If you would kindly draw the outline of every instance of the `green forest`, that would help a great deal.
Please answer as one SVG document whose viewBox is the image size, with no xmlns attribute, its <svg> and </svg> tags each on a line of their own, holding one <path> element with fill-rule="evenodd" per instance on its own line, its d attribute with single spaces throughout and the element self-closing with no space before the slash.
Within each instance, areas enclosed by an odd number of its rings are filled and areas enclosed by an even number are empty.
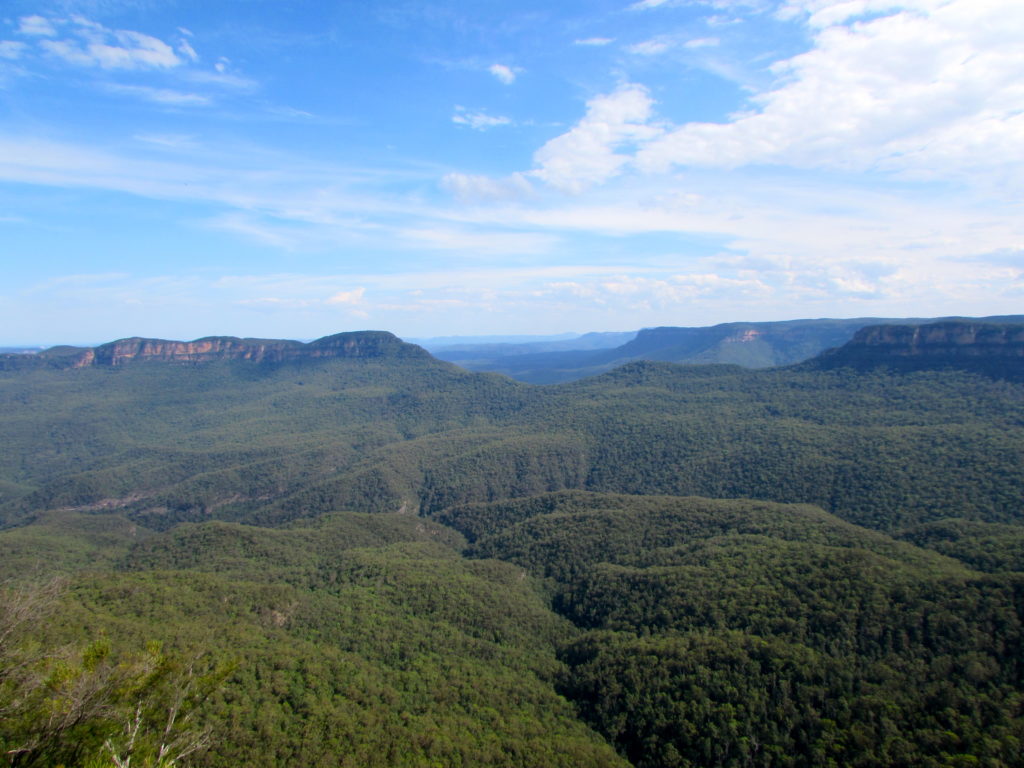
<svg viewBox="0 0 1024 768">
<path fill-rule="evenodd" d="M 65 367 L 50 360 L 0 363 L 0 765 L 27 766 L 414 766 L 857 767 L 1002 768 L 1024 765 L 1024 378 L 993 365 L 816 362 L 766 369 L 635 361 L 594 377 L 543 387 L 461 369 L 380 333 L 370 355 L 282 360 L 138 361 L 118 366 Z"/>
</svg>

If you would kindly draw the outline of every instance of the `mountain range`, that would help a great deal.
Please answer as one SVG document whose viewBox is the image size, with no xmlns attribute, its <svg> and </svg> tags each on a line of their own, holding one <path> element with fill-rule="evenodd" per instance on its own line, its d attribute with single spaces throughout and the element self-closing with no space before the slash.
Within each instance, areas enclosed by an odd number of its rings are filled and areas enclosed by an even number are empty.
<svg viewBox="0 0 1024 768">
<path fill-rule="evenodd" d="M 755 368 L 783 366 L 809 359 L 828 349 L 843 346 L 861 328 L 877 325 L 921 325 L 939 322 L 969 321 L 969 318 L 899 319 L 856 318 L 852 319 L 815 319 L 769 322 L 728 323 L 705 327 L 658 327 L 627 333 L 588 333 L 575 339 L 531 344 L 429 345 L 428 349 L 436 357 L 456 363 L 470 370 L 499 372 L 522 381 L 539 384 L 568 381 L 600 373 L 634 360 L 652 360 L 688 364 L 726 363 Z M 1024 315 L 979 318 L 975 321 L 998 324 L 1018 324 L 1024 322 Z"/>
</svg>

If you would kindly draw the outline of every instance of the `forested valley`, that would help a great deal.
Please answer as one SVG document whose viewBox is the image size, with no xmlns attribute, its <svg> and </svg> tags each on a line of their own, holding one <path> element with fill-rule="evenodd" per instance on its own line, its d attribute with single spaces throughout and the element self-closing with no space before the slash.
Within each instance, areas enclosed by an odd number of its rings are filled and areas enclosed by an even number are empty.
<svg viewBox="0 0 1024 768">
<path fill-rule="evenodd" d="M 796 365 L 764 369 L 635 361 L 597 376 L 543 387 L 461 369 L 383 332 L 356 333 L 257 354 L 255 340 L 233 340 L 222 358 L 128 359 L 64 348 L 35 357 L 0 355 L 0 754 L 9 766 L 701 766 L 898 766 L 1011 768 L 1024 760 L 1024 326 L 982 326 L 962 345 L 964 328 L 952 324 L 923 334 L 890 328 L 859 335 L 847 346 Z"/>
</svg>

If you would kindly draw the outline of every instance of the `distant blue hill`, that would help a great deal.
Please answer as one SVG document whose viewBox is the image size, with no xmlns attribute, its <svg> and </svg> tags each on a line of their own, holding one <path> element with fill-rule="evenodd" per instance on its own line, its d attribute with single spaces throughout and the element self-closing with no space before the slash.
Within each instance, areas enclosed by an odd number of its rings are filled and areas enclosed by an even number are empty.
<svg viewBox="0 0 1024 768">
<path fill-rule="evenodd" d="M 749 368 L 764 368 L 788 365 L 805 361 L 827 350 L 846 345 L 862 327 L 881 325 L 916 326 L 944 321 L 965 320 L 992 324 L 1024 323 L 1024 315 L 978 318 L 890 318 L 808 319 L 766 322 L 734 322 L 705 327 L 663 327 L 643 329 L 633 334 L 588 334 L 575 340 L 510 345 L 468 344 L 431 349 L 433 355 L 473 371 L 498 372 L 522 381 L 539 384 L 564 382 L 602 373 L 622 364 L 638 360 L 662 361 L 683 364 L 734 364 Z M 618 345 L 610 346 L 617 336 L 623 338 Z"/>
</svg>

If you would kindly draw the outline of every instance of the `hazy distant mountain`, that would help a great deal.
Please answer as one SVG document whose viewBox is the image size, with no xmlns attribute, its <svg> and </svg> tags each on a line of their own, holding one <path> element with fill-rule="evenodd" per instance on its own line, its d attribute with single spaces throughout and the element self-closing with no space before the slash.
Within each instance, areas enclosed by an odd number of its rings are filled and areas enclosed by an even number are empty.
<svg viewBox="0 0 1024 768">
<path fill-rule="evenodd" d="M 489 335 L 452 335 L 448 336 L 407 338 L 403 340 L 416 344 L 430 351 L 443 348 L 461 347 L 465 345 L 474 346 L 484 346 L 508 344 L 542 344 L 555 341 L 570 341 L 580 338 L 580 333 L 562 333 L 545 335 L 513 334 Z"/>
<path fill-rule="evenodd" d="M 935 322 L 940 319 L 906 318 L 902 319 L 855 318 L 851 319 L 811 319 L 770 322 L 735 322 L 706 327 L 664 327 L 644 329 L 620 346 L 604 349 L 564 348 L 560 351 L 489 346 L 434 350 L 435 356 L 458 364 L 470 370 L 499 372 L 519 380 L 539 384 L 547 384 L 574 380 L 601 373 L 631 361 L 645 360 L 692 364 L 725 363 L 751 368 L 764 368 L 788 365 L 804 361 L 828 349 L 845 345 L 862 327 L 877 325 L 918 325 Z M 1024 316 L 987 317 L 978 320 L 990 323 L 1024 322 Z M 593 334 L 610 339 L 615 334 Z"/>
<path fill-rule="evenodd" d="M 466 362 L 493 360 L 498 358 L 541 353 L 573 351 L 589 351 L 615 348 L 627 343 L 637 337 L 638 331 L 626 332 L 592 332 L 568 338 L 554 337 L 533 337 L 533 340 L 516 343 L 506 342 L 499 343 L 486 341 L 489 337 L 447 337 L 462 339 L 457 343 L 440 343 L 436 340 L 415 341 L 437 357 L 452 362 Z"/>
</svg>

